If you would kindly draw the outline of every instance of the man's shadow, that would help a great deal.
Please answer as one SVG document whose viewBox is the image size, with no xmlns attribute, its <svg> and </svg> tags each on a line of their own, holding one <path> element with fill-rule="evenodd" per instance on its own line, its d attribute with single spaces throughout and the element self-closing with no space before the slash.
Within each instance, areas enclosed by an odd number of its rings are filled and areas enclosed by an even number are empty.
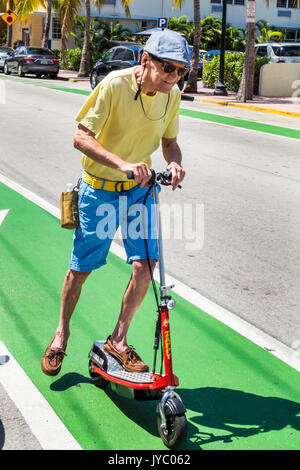
<svg viewBox="0 0 300 470">
<path fill-rule="evenodd" d="M 266 433 L 270 431 L 283 429 L 288 426 L 300 432 L 300 416 L 296 415 L 300 413 L 300 403 L 277 397 L 265 397 L 237 390 L 222 388 L 205 387 L 193 389 L 176 389 L 188 411 L 188 437 L 182 448 L 200 450 L 202 445 L 218 441 L 229 444 L 235 438 L 249 437 L 261 433 Z M 159 401 L 145 401 L 141 402 L 121 397 L 111 390 L 109 386 L 103 391 L 99 390 L 99 393 L 106 393 L 115 405 L 130 419 L 151 434 L 158 436 L 156 421 L 156 407 Z M 52 390 L 61 391 L 81 383 L 89 383 L 93 386 L 91 379 L 76 373 L 69 373 L 50 385 Z M 212 432 L 207 432 L 207 428 L 216 429 L 216 433 Z"/>
<path fill-rule="evenodd" d="M 191 422 L 196 424 L 196 429 L 191 428 L 189 437 L 193 444 L 191 448 L 199 448 L 204 444 L 217 441 L 230 442 L 235 438 L 249 437 L 261 433 L 266 433 L 274 430 L 278 431 L 288 426 L 298 431 L 300 430 L 300 418 L 296 415 L 300 413 L 300 403 L 281 398 L 273 397 L 265 397 L 254 394 L 236 390 L 222 388 L 207 387 L 190 390 L 186 389 L 179 391 L 181 397 L 187 409 L 197 412 L 195 416 L 190 418 Z M 205 432 L 200 431 L 202 427 L 207 428 L 207 427 L 226 431 L 223 435 Z"/>
</svg>

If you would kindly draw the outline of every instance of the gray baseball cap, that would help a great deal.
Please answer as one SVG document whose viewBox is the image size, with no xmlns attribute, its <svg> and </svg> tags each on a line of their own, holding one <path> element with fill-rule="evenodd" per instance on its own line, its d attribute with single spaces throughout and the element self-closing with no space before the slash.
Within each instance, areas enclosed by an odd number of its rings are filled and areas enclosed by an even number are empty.
<svg viewBox="0 0 300 470">
<path fill-rule="evenodd" d="M 173 61 L 183 63 L 186 67 L 190 67 L 190 55 L 187 41 L 178 33 L 172 30 L 163 30 L 154 32 L 147 41 L 143 49 L 145 51 L 152 55 L 164 60 L 169 61 Z"/>
</svg>

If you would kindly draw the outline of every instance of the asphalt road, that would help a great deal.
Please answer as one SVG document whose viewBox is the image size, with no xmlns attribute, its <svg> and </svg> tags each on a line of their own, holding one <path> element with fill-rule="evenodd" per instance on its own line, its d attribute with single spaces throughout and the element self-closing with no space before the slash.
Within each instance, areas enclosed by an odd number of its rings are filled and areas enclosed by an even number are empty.
<svg viewBox="0 0 300 470">
<path fill-rule="evenodd" d="M 166 270 L 172 275 L 212 300 L 243 318 L 282 342 L 290 346 L 300 338 L 300 329 L 298 318 L 300 265 L 296 262 L 300 232 L 299 211 L 299 144 L 297 140 L 237 128 L 185 117 L 181 117 L 179 141 L 183 152 L 186 177 L 182 190 L 164 192 L 161 203 L 172 202 L 174 210 L 180 205 L 182 216 L 186 216 L 186 232 L 181 217 L 170 221 L 170 236 L 180 237 L 180 228 L 184 239 L 165 240 L 164 246 L 166 253 Z M 51 90 L 14 80 L 6 82 L 6 104 L 1 105 L 2 122 L 0 131 L 1 145 L 0 172 L 59 207 L 59 195 L 68 182 L 77 181 L 81 166 L 79 152 L 73 148 L 72 141 L 76 125 L 74 117 L 86 96 Z M 258 113 L 218 108 L 207 105 L 182 102 L 182 106 L 236 116 L 241 113 L 243 119 L 250 119 L 272 123 L 276 120 L 294 128 L 299 126 L 298 120 L 289 117 L 265 115 Z M 164 169 L 162 154 L 159 149 L 153 156 L 153 166 L 158 169 Z M 204 218 L 196 217 L 196 204 L 204 208 Z M 187 236 L 201 248 L 189 250 Z M 196 218 L 200 235 L 196 240 Z M 189 220 L 189 209 L 194 219 Z M 83 83 L 74 85 L 83 88 Z M 191 205 L 185 211 L 185 205 Z"/>
<path fill-rule="evenodd" d="M 195 213 L 196 203 L 204 209 L 204 217 L 198 220 L 199 246 L 195 249 L 187 249 L 188 238 L 166 240 L 164 244 L 166 267 L 168 273 L 210 299 L 289 346 L 300 340 L 300 328 L 298 318 L 300 268 L 297 262 L 300 230 L 299 175 L 299 142 L 293 139 L 267 134 L 181 116 L 179 142 L 183 150 L 186 179 L 181 190 L 162 194 L 162 203 L 173 202 L 177 221 L 171 220 L 171 236 L 178 227 L 190 227 L 190 235 L 196 231 L 196 219 L 190 217 L 187 207 Z M 86 96 L 68 93 L 30 85 L 20 80 L 5 80 L 5 104 L 0 104 L 1 111 L 0 143 L 0 172 L 58 207 L 60 194 L 68 182 L 76 182 L 80 171 L 80 154 L 73 148 L 72 139 L 76 125 L 74 117 Z M 210 105 L 182 102 L 183 107 L 295 128 L 300 128 L 298 120 L 281 116 L 272 116 L 241 110 L 215 107 Z M 153 167 L 159 170 L 165 168 L 160 150 L 153 155 Z M 178 215 L 178 206 L 186 218 L 184 226 Z M 74 88 L 87 88 L 79 83 L 70 86 Z M 163 221 L 169 222 L 165 215 Z"/>
</svg>

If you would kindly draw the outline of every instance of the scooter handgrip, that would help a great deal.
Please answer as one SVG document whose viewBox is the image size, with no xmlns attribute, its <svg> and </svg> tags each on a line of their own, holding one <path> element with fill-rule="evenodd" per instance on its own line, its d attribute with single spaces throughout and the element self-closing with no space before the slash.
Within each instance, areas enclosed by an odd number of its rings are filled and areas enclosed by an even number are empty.
<svg viewBox="0 0 300 470">
<path fill-rule="evenodd" d="M 127 179 L 132 180 L 134 179 L 134 173 L 132 171 L 128 171 L 127 174 Z"/>
</svg>

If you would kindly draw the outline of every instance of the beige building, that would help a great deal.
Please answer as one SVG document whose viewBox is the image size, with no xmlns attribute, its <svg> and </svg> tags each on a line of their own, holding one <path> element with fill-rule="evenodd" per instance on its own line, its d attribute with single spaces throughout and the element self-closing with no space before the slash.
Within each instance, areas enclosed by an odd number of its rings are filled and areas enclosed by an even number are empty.
<svg viewBox="0 0 300 470">
<path fill-rule="evenodd" d="M 25 45 L 40 47 L 42 44 L 43 29 L 45 24 L 46 14 L 45 10 L 41 9 L 30 16 L 26 22 L 21 22 L 19 18 L 12 24 L 12 47 L 14 47 L 18 41 L 23 41 Z M 60 49 L 61 27 L 59 18 L 56 14 L 52 14 L 50 29 L 50 35 L 49 46 L 53 49 Z M 6 23 L 0 19 L 1 23 L 0 31 L 7 28 Z M 2 12 L 5 11 L 2 7 Z"/>
</svg>

